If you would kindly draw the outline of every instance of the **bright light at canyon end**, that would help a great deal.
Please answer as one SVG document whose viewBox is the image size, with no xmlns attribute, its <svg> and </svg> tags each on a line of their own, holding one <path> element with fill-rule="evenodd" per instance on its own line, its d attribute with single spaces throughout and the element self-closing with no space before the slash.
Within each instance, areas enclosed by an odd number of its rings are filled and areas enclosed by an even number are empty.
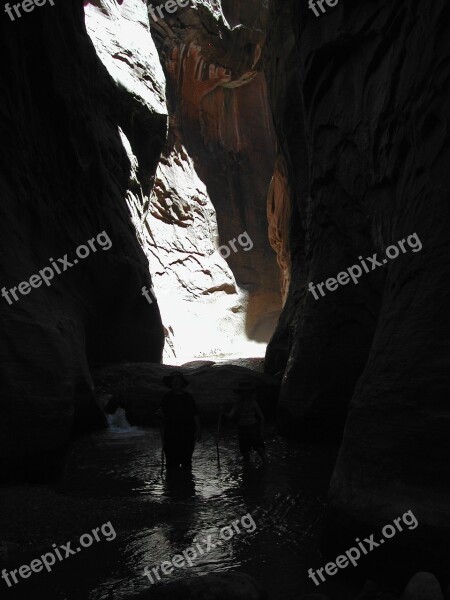
<svg viewBox="0 0 450 600">
<path fill-rule="evenodd" d="M 140 245 L 146 255 L 165 334 L 164 363 L 178 364 L 198 358 L 262 357 L 274 330 L 281 308 L 281 291 L 283 284 L 278 264 L 284 264 L 282 257 L 283 245 L 278 238 L 284 235 L 278 221 L 284 210 L 278 206 L 278 197 L 285 204 L 285 195 L 271 184 L 275 171 L 275 140 L 264 72 L 253 68 L 259 58 L 259 46 L 255 42 L 247 57 L 236 47 L 236 72 L 207 63 L 197 44 L 189 45 L 181 53 L 177 44 L 165 49 L 166 59 L 162 61 L 148 31 L 148 18 L 145 5 L 126 0 L 134 8 L 125 19 L 120 11 L 106 13 L 93 4 L 86 6 L 86 25 L 93 44 L 115 82 L 160 117 L 161 126 L 168 120 L 168 140 L 158 162 L 150 195 L 132 188 L 127 195 L 127 203 Z M 148 157 L 137 156 L 130 129 L 121 128 L 118 132 L 130 163 L 129 180 L 142 186 L 142 163 Z M 110 59 L 115 53 L 108 38 L 99 34 L 110 26 L 111 20 L 115 22 L 121 45 L 130 49 L 132 60 Z M 152 33 L 172 23 L 167 15 L 161 23 L 151 20 Z M 170 116 L 166 113 L 165 95 L 177 98 Z M 190 17 L 200 19 L 199 14 L 194 10 Z M 198 21 L 199 35 L 203 35 L 203 27 Z M 146 79 L 142 74 L 142 69 L 149 74 Z M 179 8 L 177 15 L 181 17 L 183 9 Z"/>
<path fill-rule="evenodd" d="M 172 294 L 159 293 L 155 282 L 155 290 L 159 304 L 166 337 L 164 356 L 164 362 L 172 364 L 182 364 L 189 361 L 201 358 L 206 359 L 236 358 L 249 356 L 254 357 L 263 357 L 265 353 L 266 343 L 257 342 L 248 338 L 245 332 L 246 311 L 248 302 L 248 293 L 244 291 L 239 291 L 233 295 L 222 292 L 215 294 L 214 304 L 207 297 L 196 301 L 186 300 L 181 300 Z"/>
</svg>

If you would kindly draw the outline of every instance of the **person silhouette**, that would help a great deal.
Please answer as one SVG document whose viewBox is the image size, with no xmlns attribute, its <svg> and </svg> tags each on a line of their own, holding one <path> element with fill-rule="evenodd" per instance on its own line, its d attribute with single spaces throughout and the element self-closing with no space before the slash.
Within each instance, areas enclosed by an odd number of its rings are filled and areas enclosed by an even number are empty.
<svg viewBox="0 0 450 600">
<path fill-rule="evenodd" d="M 183 469 L 192 469 L 192 457 L 196 441 L 201 441 L 201 427 L 197 409 L 194 398 L 184 389 L 189 383 L 181 371 L 175 371 L 163 378 L 164 383 L 172 390 L 163 396 L 160 407 L 163 418 L 163 449 L 166 460 L 166 466 L 168 470 Z"/>
<path fill-rule="evenodd" d="M 252 382 L 240 382 L 237 387 L 233 390 L 238 397 L 231 411 L 225 415 L 231 419 L 235 419 L 238 424 L 238 434 L 239 448 L 245 462 L 250 463 L 250 453 L 253 448 L 256 451 L 265 465 L 268 461 L 264 441 L 264 416 L 256 400 L 257 394 L 257 388 Z"/>
</svg>

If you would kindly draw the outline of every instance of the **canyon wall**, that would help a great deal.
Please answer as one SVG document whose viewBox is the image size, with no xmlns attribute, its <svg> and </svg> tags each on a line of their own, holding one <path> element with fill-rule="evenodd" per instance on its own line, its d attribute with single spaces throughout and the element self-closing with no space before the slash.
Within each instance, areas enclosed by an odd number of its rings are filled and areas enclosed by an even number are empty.
<svg viewBox="0 0 450 600">
<path fill-rule="evenodd" d="M 0 187 L 1 191 L 1 286 L 9 290 L 51 264 L 48 259 L 66 256 L 73 263 L 76 248 L 104 231 L 111 241 L 68 269 L 55 274 L 49 285 L 42 284 L 17 295 L 18 301 L 0 297 L 1 330 L 0 353 L 1 372 L 0 467 L 3 476 L 18 467 L 46 471 L 58 458 L 72 431 L 103 424 L 103 417 L 95 402 L 89 365 L 122 361 L 159 361 L 162 355 L 163 331 L 157 303 L 149 304 L 141 294 L 142 285 L 151 285 L 147 261 L 137 239 L 126 202 L 133 195 L 149 190 L 166 137 L 167 121 L 163 76 L 151 38 L 146 34 L 139 64 L 120 46 L 109 72 L 99 58 L 85 29 L 83 7 L 79 0 L 66 0 L 36 9 L 13 22 L 3 13 L 0 22 L 0 43 L 3 59 L 0 117 L 2 124 Z M 131 70 L 140 69 L 139 88 L 132 89 Z M 129 22 L 137 41 L 144 24 Z M 88 6 L 102 19 L 105 10 Z M 131 164 L 126 147 L 138 159 Z M 109 8 L 115 15 L 120 8 L 116 5 Z M 141 16 L 146 19 L 145 6 Z"/>
<path fill-rule="evenodd" d="M 331 484 L 325 547 L 332 558 L 354 544 L 354 538 L 378 532 L 387 523 L 411 509 L 419 522 L 417 530 L 404 532 L 365 559 L 365 564 L 380 561 L 385 581 L 419 569 L 446 575 L 445 564 L 450 531 L 450 479 L 447 475 L 450 377 L 447 340 L 450 336 L 449 285 L 450 259 L 448 230 L 450 65 L 449 6 L 442 0 L 426 5 L 404 0 L 395 3 L 345 0 L 316 17 L 306 2 L 272 0 L 266 71 L 280 150 L 287 166 L 288 180 L 279 193 L 292 195 L 292 216 L 289 231 L 292 264 L 290 289 L 279 325 L 267 353 L 268 371 L 287 365 L 280 398 L 279 422 L 286 432 L 329 439 L 330 435 L 340 435 L 346 418 L 343 441 Z M 386 248 L 417 233 L 422 249 L 403 253 L 372 271 L 316 300 L 306 287 L 306 282 L 321 283 L 359 262 L 359 257 L 385 256 Z"/>
<path fill-rule="evenodd" d="M 26 465 L 32 455 L 31 469 L 56 458 L 72 433 L 105 423 L 95 399 L 90 366 L 128 361 L 159 362 L 163 357 L 173 362 L 201 355 L 259 354 L 273 331 L 281 306 L 279 269 L 267 236 L 266 196 L 273 173 L 275 143 L 261 61 L 267 7 L 259 1 L 244 9 L 237 3 L 200 2 L 150 26 L 146 3 L 141 0 L 100 0 L 67 2 L 44 6 L 13 21 L 5 15 L 1 22 L 1 45 L 5 61 L 3 97 L 0 104 L 4 126 L 1 179 L 3 206 L 1 248 L 3 285 L 7 292 L 1 297 L 2 333 L 1 341 L 3 418 L 0 425 L 0 455 L 5 466 Z M 59 275 L 12 301 L 7 291 L 50 265 L 48 260 L 66 256 L 73 262 L 77 247 L 104 232 L 111 246 L 99 248 Z M 274 245 L 279 242 L 274 228 Z"/>
<path fill-rule="evenodd" d="M 268 222 L 266 198 L 274 167 L 275 141 L 261 60 L 267 6 L 258 0 L 244 9 L 237 3 L 199 1 L 170 13 L 163 8 L 164 19 L 145 16 L 145 2 L 125 0 L 119 4 L 105 1 L 86 5 L 87 28 L 100 58 L 129 98 L 130 108 L 141 95 L 143 74 L 150 83 L 154 76 L 142 51 L 148 45 L 150 33 L 145 27 L 147 20 L 166 75 L 169 119 L 168 136 L 155 176 L 150 179 L 151 191 L 138 185 L 136 191 L 128 195 L 127 201 L 141 246 L 148 259 L 154 287 L 151 294 L 159 300 L 165 335 L 164 360 L 173 364 L 204 356 L 262 356 L 275 327 L 281 307 L 279 268 L 267 235 Z M 152 53 L 147 60 L 153 67 L 159 59 Z M 129 157 L 132 165 L 140 158 L 131 153 Z M 138 29 L 129 25 L 137 19 L 142 26 Z M 274 230 L 274 248 L 279 241 Z M 137 39 L 136 43 L 129 43 L 128 38 Z"/>
<path fill-rule="evenodd" d="M 144 234 L 157 296 L 160 300 L 169 348 L 168 357 L 172 359 L 213 355 L 260 356 L 272 334 L 281 308 L 280 276 L 275 254 L 268 240 L 267 193 L 273 173 L 275 143 L 264 75 L 262 71 L 261 54 L 265 39 L 263 29 L 267 11 L 264 2 L 252 2 L 244 9 L 239 2 L 210 2 L 205 0 L 192 3 L 157 21 L 150 19 L 151 30 L 166 74 L 170 129 L 168 142 L 150 201 Z M 229 244 L 233 239 L 236 251 Z"/>
</svg>

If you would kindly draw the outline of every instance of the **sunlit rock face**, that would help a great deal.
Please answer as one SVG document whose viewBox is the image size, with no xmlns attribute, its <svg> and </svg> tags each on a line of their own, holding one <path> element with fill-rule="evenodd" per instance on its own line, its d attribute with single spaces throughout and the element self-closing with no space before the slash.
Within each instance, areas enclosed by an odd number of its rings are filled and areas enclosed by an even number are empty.
<svg viewBox="0 0 450 600">
<path fill-rule="evenodd" d="M 300 175 L 299 166 L 307 164 L 303 118 L 299 100 L 301 93 L 300 88 L 299 59 L 293 27 L 292 3 L 287 2 L 282 6 L 271 4 L 265 52 L 265 70 L 274 123 L 277 134 L 278 149 L 273 177 L 268 195 L 269 237 L 276 252 L 282 275 L 283 311 L 266 352 L 266 370 L 272 374 L 285 370 L 291 353 L 298 345 L 295 334 L 301 313 L 300 307 L 304 299 L 304 286 L 306 279 L 305 252 L 305 228 L 299 206 L 299 199 L 308 197 L 307 179 Z M 303 393 L 302 405 L 297 401 L 300 396 L 300 388 L 296 391 L 295 386 L 301 383 L 295 379 L 295 372 L 305 364 L 305 373 L 309 370 L 305 363 L 297 364 L 289 377 L 284 379 L 283 392 L 283 409 L 292 403 L 291 413 L 302 409 L 307 401 Z M 290 423 L 287 416 L 286 424 Z"/>
<path fill-rule="evenodd" d="M 154 71 L 154 85 L 149 87 L 146 102 L 138 101 L 139 87 L 123 77 L 122 86 L 135 91 L 134 105 L 127 94 L 122 93 L 97 56 L 85 29 L 82 2 L 71 0 L 39 8 L 13 22 L 6 18 L 0 19 L 0 36 L 3 60 L 0 108 L 2 124 L 1 165 L 0 181 L 2 204 L 0 246 L 2 287 L 12 288 L 49 265 L 49 257 L 74 259 L 75 249 L 104 230 L 113 244 L 105 251 L 100 249 L 64 272 L 55 275 L 50 285 L 33 289 L 10 305 L 2 296 L 0 303 L 1 318 L 0 355 L 1 370 L 0 473 L 19 465 L 46 471 L 69 436 L 74 425 L 86 428 L 102 422 L 93 395 L 89 363 L 130 360 L 159 361 L 162 353 L 163 332 L 157 304 L 151 305 L 141 296 L 141 286 L 150 283 L 147 261 L 138 243 L 126 204 L 132 168 L 121 138 L 126 135 L 132 144 L 140 146 L 135 155 L 146 158 L 139 166 L 154 173 L 166 134 L 163 74 Z M 129 49 L 116 47 L 124 66 L 131 53 Z M 110 7 L 114 14 L 128 7 Z M 148 44 L 141 54 L 147 56 Z"/>
<path fill-rule="evenodd" d="M 241 333 L 245 325 L 246 294 L 239 290 L 232 272 L 225 261 L 217 250 L 218 233 L 215 212 L 205 186 L 197 176 L 192 160 L 182 145 L 176 142 L 168 155 L 163 156 L 158 167 L 146 217 L 140 229 L 140 236 L 148 253 L 154 287 L 161 311 L 166 336 L 165 357 L 168 362 L 182 362 L 191 358 L 217 354 L 238 353 L 241 349 Z"/>
<path fill-rule="evenodd" d="M 263 2 L 250 2 L 251 7 L 243 10 L 243 3 L 195 2 L 156 22 L 150 19 L 151 28 L 166 75 L 170 126 L 169 141 L 159 168 L 144 225 L 145 249 L 149 257 L 157 297 L 160 301 L 167 339 L 166 356 L 171 362 L 209 355 L 261 355 L 273 331 L 281 308 L 280 275 L 275 254 L 268 240 L 267 194 L 274 169 L 274 138 L 264 75 L 261 71 L 261 54 L 265 39 L 262 27 L 268 11 Z M 229 244 L 233 239 L 236 251 Z"/>
<path fill-rule="evenodd" d="M 291 282 L 291 252 L 289 230 L 292 212 L 290 186 L 289 181 L 289 175 L 286 164 L 282 153 L 278 153 L 276 160 L 274 172 L 268 194 L 268 206 L 269 240 L 272 247 L 276 252 L 278 263 L 281 273 L 281 289 L 283 301 L 285 303 Z"/>
<path fill-rule="evenodd" d="M 448 221 L 449 159 L 449 3 L 438 0 L 429 8 L 408 0 L 402 3 L 341 1 L 318 19 L 305 3 L 274 1 L 269 36 L 267 73 L 281 149 L 288 166 L 292 203 L 291 244 L 292 282 L 281 323 L 268 356 L 270 364 L 288 356 L 281 396 L 280 424 L 295 434 L 308 431 L 325 439 L 330 431 L 339 431 L 349 405 L 342 446 L 332 481 L 326 545 L 332 558 L 354 544 L 354 538 L 379 532 L 384 525 L 411 509 L 420 523 L 414 531 L 404 531 L 369 555 L 366 563 L 382 561 L 384 575 L 398 577 L 402 569 L 448 572 L 444 567 L 450 529 L 448 460 L 450 413 L 448 398 L 450 375 L 448 358 L 450 281 Z M 303 289 L 305 280 L 320 283 L 358 262 L 358 257 L 384 256 L 387 247 L 417 232 L 423 249 L 408 252 L 341 288 L 317 300 Z"/>
</svg>

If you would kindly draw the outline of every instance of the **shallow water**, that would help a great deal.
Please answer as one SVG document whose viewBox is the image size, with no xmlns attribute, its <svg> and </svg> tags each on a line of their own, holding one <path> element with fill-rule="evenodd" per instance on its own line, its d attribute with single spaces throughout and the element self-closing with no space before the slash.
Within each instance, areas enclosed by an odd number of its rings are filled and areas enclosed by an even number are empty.
<svg viewBox="0 0 450 600">
<path fill-rule="evenodd" d="M 162 575 L 162 581 L 169 582 L 177 578 L 231 570 L 243 571 L 255 577 L 269 592 L 272 600 L 297 600 L 300 594 L 316 591 L 307 576 L 308 568 L 321 562 L 317 549 L 327 484 L 336 451 L 288 441 L 278 436 L 273 428 L 267 430 L 266 435 L 270 464 L 265 469 L 255 456 L 252 466 L 244 468 L 240 461 L 235 430 L 222 432 L 220 443 L 220 467 L 218 463 L 214 434 L 206 431 L 194 454 L 192 476 L 169 478 L 161 468 L 161 444 L 159 431 L 116 428 L 87 437 L 78 442 L 71 452 L 60 493 L 74 501 L 86 500 L 98 510 L 104 505 L 103 522 L 111 521 L 118 537 L 110 543 L 103 539 L 64 563 L 64 571 L 54 572 L 48 578 L 49 584 L 57 589 L 49 598 L 95 600 L 122 599 L 153 586 L 143 574 L 144 567 L 153 567 L 194 545 L 194 538 L 205 551 L 207 545 L 201 541 L 211 534 L 213 543 L 217 541 L 218 529 L 238 520 L 239 533 L 232 529 L 232 537 L 204 553 L 188 568 L 175 568 L 170 575 Z M 239 520 L 249 513 L 257 527 L 252 531 L 251 519 Z"/>
</svg>

